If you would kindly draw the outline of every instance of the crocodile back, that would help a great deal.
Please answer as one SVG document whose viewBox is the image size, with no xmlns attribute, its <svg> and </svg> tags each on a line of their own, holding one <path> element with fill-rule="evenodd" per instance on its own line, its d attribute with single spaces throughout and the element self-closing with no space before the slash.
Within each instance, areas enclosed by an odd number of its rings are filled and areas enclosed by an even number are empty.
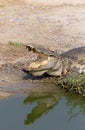
<svg viewBox="0 0 85 130">
<path fill-rule="evenodd" d="M 81 64 L 84 63 L 85 65 L 85 46 L 77 48 L 75 48 L 61 54 L 61 57 L 64 58 L 71 59 L 73 61 L 77 62 Z"/>
</svg>

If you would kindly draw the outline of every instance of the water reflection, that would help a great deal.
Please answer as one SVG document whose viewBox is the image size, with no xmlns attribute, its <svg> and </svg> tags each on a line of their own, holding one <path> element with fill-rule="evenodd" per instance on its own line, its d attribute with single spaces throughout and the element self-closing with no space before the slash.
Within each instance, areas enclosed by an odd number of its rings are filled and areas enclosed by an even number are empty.
<svg viewBox="0 0 85 130">
<path fill-rule="evenodd" d="M 72 94 L 67 92 L 63 92 L 59 90 L 58 92 L 54 93 L 30 93 L 28 97 L 24 100 L 24 104 L 26 105 L 29 104 L 31 105 L 32 103 L 36 103 L 36 104 L 33 108 L 30 114 L 29 112 L 24 122 L 25 125 L 33 124 L 37 119 L 41 117 L 45 114 L 49 114 L 47 113 L 50 112 L 54 107 L 55 105 L 56 107 L 63 98 L 65 105 L 67 109 L 67 115 L 69 115 L 69 118 L 67 119 L 71 120 L 80 114 L 80 113 L 85 114 L 85 102 L 84 98 L 78 95 Z"/>
<path fill-rule="evenodd" d="M 54 93 L 52 92 L 46 93 L 48 92 L 38 93 L 30 93 L 27 97 L 26 95 L 20 96 L 17 97 L 17 96 L 6 99 L 1 99 L 0 102 L 0 129 L 3 130 L 29 130 L 27 129 L 34 130 L 40 130 L 47 129 L 51 130 L 54 128 L 58 129 L 59 130 L 85 130 L 85 98 L 81 97 L 81 96 L 66 92 L 62 91 L 64 90 L 60 90 L 56 89 L 58 90 Z M 23 103 L 24 100 L 24 105 Z"/>
<path fill-rule="evenodd" d="M 66 100 L 66 104 L 68 108 L 69 119 L 75 118 L 77 116 L 82 113 L 84 116 L 85 114 L 85 97 L 84 97 L 74 94 L 70 95 L 66 95 L 65 98 Z"/>
<path fill-rule="evenodd" d="M 31 113 L 27 115 L 27 119 L 25 121 L 26 126 L 28 123 L 28 125 L 33 123 L 36 119 L 40 118 L 43 114 L 47 114 L 59 101 L 60 97 L 57 95 L 56 97 L 56 94 L 51 93 L 53 94 L 49 93 L 50 94 L 42 93 L 32 93 L 24 100 L 24 104 L 26 104 L 31 103 L 29 104 L 36 102 L 37 105 L 33 108 Z"/>
</svg>

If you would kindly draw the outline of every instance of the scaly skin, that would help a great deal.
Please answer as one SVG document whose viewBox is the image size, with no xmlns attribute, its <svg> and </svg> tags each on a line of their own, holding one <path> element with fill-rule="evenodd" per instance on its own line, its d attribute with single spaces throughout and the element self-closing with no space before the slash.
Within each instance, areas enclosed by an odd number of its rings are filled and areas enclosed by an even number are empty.
<svg viewBox="0 0 85 130">
<path fill-rule="evenodd" d="M 35 76 L 40 76 L 44 74 L 45 73 L 49 74 L 47 75 L 55 76 L 59 76 L 66 75 L 69 71 L 73 71 L 79 73 L 85 73 L 85 46 L 80 48 L 77 48 L 73 49 L 61 54 L 61 55 L 52 51 L 48 49 L 46 49 L 42 47 L 36 47 L 29 45 L 25 46 L 27 47 L 29 51 L 33 51 L 34 53 L 38 53 L 38 57 L 36 61 L 32 63 L 28 66 L 27 66 L 26 70 L 27 70 L 32 74 Z"/>
<path fill-rule="evenodd" d="M 61 63 L 63 63 L 63 66 L 65 62 L 66 66 L 65 64 L 67 71 L 73 71 L 79 73 L 85 73 L 85 45 L 84 47 L 76 48 L 73 49 L 66 52 L 62 54 L 61 53 L 62 59 L 62 61 L 65 61 Z"/>
</svg>

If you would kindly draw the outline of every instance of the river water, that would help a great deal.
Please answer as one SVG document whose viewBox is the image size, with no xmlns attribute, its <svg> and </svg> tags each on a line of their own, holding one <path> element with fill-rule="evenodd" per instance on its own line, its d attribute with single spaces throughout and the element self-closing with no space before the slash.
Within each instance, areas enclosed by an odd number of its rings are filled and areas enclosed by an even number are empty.
<svg viewBox="0 0 85 130">
<path fill-rule="evenodd" d="M 78 95 L 61 91 L 53 93 L 30 93 L 27 95 L 10 97 L 6 99 L 0 99 L 0 129 L 3 130 L 53 130 L 85 130 L 85 99 Z"/>
</svg>

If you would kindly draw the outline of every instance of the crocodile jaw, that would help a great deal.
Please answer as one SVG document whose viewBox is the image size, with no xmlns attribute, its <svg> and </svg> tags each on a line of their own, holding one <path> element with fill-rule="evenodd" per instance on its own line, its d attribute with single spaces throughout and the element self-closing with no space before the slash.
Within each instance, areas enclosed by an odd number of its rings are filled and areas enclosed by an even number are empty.
<svg viewBox="0 0 85 130">
<path fill-rule="evenodd" d="M 40 76 L 44 74 L 47 70 L 42 70 L 44 69 L 40 70 L 37 69 L 41 66 L 43 66 L 48 63 L 48 60 L 46 60 L 39 63 L 40 62 L 34 62 L 30 64 L 27 68 L 28 71 L 35 76 Z"/>
<path fill-rule="evenodd" d="M 57 61 L 55 57 L 49 57 L 51 56 L 47 57 L 48 58 L 44 60 L 40 60 L 36 59 L 39 61 L 36 61 L 30 64 L 26 69 L 27 70 L 32 74 L 35 76 L 39 76 L 43 75 L 43 74 L 48 72 L 49 71 L 54 67 L 55 67 Z"/>
<path fill-rule="evenodd" d="M 34 62 L 29 65 L 28 68 L 29 71 L 38 69 L 40 66 L 43 66 L 48 63 L 48 60 L 44 60 L 46 61 L 36 62 Z"/>
<path fill-rule="evenodd" d="M 58 69 L 60 70 L 56 70 L 48 71 L 47 74 L 53 76 L 58 76 L 56 77 L 60 76 L 58 77 L 62 76 L 62 68 Z"/>
<path fill-rule="evenodd" d="M 34 62 L 30 64 L 27 68 L 28 71 L 35 76 L 40 76 L 44 74 L 45 73 L 49 74 L 47 75 L 56 76 L 61 76 L 63 71 L 63 68 L 61 58 L 57 59 L 54 57 L 49 57 L 51 56 L 47 57 L 47 59 L 46 59 L 42 61 L 43 60 L 39 61 L 39 60 Z"/>
<path fill-rule="evenodd" d="M 47 75 L 48 74 L 52 76 L 62 76 L 63 70 L 62 61 L 59 59 L 56 64 L 52 69 L 52 70 L 47 71 Z"/>
</svg>

